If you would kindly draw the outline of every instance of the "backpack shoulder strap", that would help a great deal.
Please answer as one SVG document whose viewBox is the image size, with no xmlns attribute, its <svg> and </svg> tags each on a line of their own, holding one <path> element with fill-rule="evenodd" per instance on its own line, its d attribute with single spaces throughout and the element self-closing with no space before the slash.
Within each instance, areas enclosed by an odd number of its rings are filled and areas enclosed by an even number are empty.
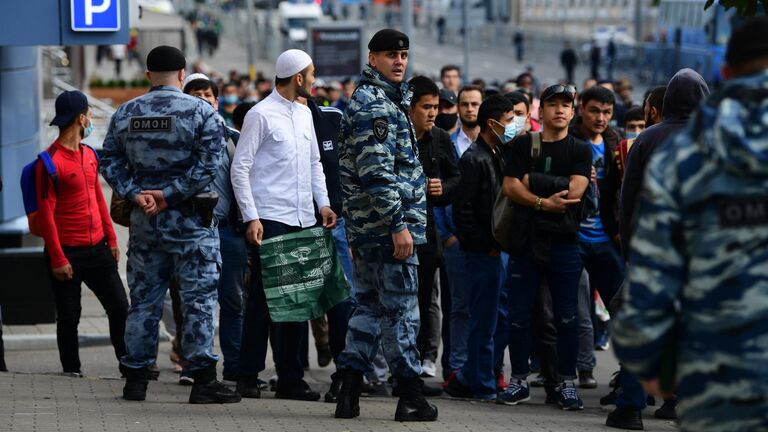
<svg viewBox="0 0 768 432">
<path fill-rule="evenodd" d="M 540 132 L 531 132 L 531 155 L 532 159 L 536 159 L 540 156 L 541 152 L 541 136 Z"/>
<path fill-rule="evenodd" d="M 93 153 L 96 159 L 98 165 L 99 161 L 100 163 L 100 158 L 98 153 L 96 149 L 89 145 L 83 143 L 82 145 L 90 149 Z"/>
<path fill-rule="evenodd" d="M 58 193 L 58 178 L 56 168 L 52 158 L 52 153 L 47 150 L 38 153 L 38 158 L 43 165 L 44 172 L 48 174 L 54 186 L 55 193 Z M 41 176 L 41 180 L 42 196 L 45 197 L 47 196 L 47 182 L 43 181 L 42 174 Z"/>
</svg>

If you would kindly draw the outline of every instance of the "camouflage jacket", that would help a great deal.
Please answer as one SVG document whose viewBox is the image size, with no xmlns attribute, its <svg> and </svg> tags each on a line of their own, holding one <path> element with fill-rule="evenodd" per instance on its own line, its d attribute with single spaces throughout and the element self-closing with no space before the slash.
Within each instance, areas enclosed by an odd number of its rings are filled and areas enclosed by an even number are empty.
<svg viewBox="0 0 768 432">
<path fill-rule="evenodd" d="M 226 143 L 223 125 L 210 105 L 201 99 L 184 94 L 177 88 L 169 86 L 156 86 L 148 92 L 121 105 L 112 117 L 104 142 L 100 164 L 102 174 L 118 195 L 131 200 L 142 190 L 162 190 L 168 205 L 173 206 L 201 191 L 208 190 L 224 157 Z"/>
<path fill-rule="evenodd" d="M 352 97 L 342 119 L 339 163 L 345 221 L 350 242 L 353 247 L 362 248 L 392 246 L 391 234 L 407 228 L 411 234 L 415 244 L 425 244 L 426 216 L 425 177 L 419 160 L 414 131 L 406 113 L 409 107 L 411 93 L 407 82 L 397 86 L 387 81 L 370 66 L 366 66 L 362 73 L 359 84 Z"/>
<path fill-rule="evenodd" d="M 679 398 L 678 413 L 681 429 L 687 431 L 743 431 L 768 430 L 768 70 L 758 74 L 733 80 L 701 106 L 684 131 L 658 148 L 650 161 L 640 205 L 638 229 L 632 241 L 630 277 L 630 287 L 613 329 L 616 353 L 625 368 L 645 378 L 673 376 Z"/>
</svg>

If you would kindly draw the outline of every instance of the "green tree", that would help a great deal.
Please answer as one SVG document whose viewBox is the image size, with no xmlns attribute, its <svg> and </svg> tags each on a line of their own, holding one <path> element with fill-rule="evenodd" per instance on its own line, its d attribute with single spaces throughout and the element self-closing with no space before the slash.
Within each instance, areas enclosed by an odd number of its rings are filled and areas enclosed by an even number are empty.
<svg viewBox="0 0 768 432">
<path fill-rule="evenodd" d="M 745 17 L 750 17 L 756 15 L 759 7 L 762 7 L 764 13 L 768 14 L 768 0 L 717 0 L 717 2 L 727 10 L 732 8 L 736 8 L 739 15 Z M 705 6 L 705 10 L 709 8 L 715 4 L 716 0 L 707 0 Z"/>
</svg>

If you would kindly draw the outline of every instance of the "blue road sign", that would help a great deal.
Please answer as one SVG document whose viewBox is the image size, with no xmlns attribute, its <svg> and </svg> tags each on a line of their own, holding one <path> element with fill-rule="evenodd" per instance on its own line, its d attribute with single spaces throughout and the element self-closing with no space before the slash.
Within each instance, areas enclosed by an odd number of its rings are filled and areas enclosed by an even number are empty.
<svg viewBox="0 0 768 432">
<path fill-rule="evenodd" d="M 120 31 L 120 0 L 71 0 L 71 27 L 73 31 L 79 32 Z"/>
</svg>

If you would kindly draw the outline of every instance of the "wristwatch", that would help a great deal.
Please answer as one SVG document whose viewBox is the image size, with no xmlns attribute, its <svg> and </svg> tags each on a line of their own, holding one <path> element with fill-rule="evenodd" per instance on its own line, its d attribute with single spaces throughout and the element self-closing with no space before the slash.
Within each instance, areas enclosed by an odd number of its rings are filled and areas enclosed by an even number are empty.
<svg viewBox="0 0 768 432">
<path fill-rule="evenodd" d="M 542 203 L 543 199 L 541 197 L 537 197 L 536 199 L 534 208 L 538 211 L 542 209 Z"/>
</svg>

